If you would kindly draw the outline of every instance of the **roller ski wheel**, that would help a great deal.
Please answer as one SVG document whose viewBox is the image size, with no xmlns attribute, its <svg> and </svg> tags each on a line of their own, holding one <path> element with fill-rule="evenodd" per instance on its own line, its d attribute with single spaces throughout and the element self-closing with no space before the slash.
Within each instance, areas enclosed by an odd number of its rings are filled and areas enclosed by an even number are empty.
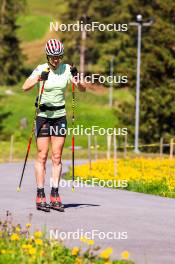
<svg viewBox="0 0 175 264">
<path fill-rule="evenodd" d="M 39 210 L 46 212 L 50 212 L 50 206 L 47 202 L 46 204 L 46 197 L 38 197 L 37 195 L 36 202 L 36 209 Z"/>
<path fill-rule="evenodd" d="M 55 194 L 57 195 L 52 196 L 54 195 L 50 195 L 50 208 L 57 211 L 64 212 L 64 206 L 61 201 L 59 194 Z"/>
</svg>

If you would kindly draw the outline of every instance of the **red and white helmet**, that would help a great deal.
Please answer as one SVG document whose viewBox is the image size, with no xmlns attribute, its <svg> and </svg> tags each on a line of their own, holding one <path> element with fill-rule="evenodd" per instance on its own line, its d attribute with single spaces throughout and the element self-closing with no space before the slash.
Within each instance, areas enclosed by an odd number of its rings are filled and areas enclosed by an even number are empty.
<svg viewBox="0 0 175 264">
<path fill-rule="evenodd" d="M 50 39 L 46 44 L 45 49 L 46 54 L 50 56 L 56 56 L 63 55 L 64 53 L 64 48 L 62 43 L 58 40 L 54 39 Z"/>
</svg>

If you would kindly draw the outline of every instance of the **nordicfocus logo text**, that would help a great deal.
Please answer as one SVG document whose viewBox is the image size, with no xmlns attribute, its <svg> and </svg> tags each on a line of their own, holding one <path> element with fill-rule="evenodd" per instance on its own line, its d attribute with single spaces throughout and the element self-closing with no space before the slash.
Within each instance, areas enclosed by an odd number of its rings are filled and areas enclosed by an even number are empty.
<svg viewBox="0 0 175 264">
<path fill-rule="evenodd" d="M 50 126 L 50 135 L 59 135 L 59 134 L 63 136 L 67 134 L 68 135 L 84 135 L 88 136 L 92 135 L 97 135 L 101 136 L 108 135 L 123 136 L 127 135 L 127 128 L 103 128 L 98 126 L 94 126 L 86 128 L 83 127 L 83 125 L 77 125 L 76 127 L 67 129 L 63 127 L 59 128 L 59 126 L 53 127 L 54 126 Z"/>
<path fill-rule="evenodd" d="M 128 83 L 128 76 L 124 75 L 113 75 L 106 76 L 98 74 L 86 75 L 85 77 L 83 73 L 78 73 L 75 80 L 77 84 L 78 83 L 82 81 L 83 81 L 87 83 L 97 83 L 97 82 L 102 84 L 106 83 L 111 84 L 124 84 Z"/>
<path fill-rule="evenodd" d="M 59 21 L 53 22 L 54 21 L 50 22 L 50 31 L 59 31 L 63 32 L 68 31 L 82 31 L 93 32 L 97 30 L 100 31 L 111 31 L 122 32 L 126 32 L 128 29 L 128 24 L 106 24 L 96 21 L 89 23 L 85 23 L 82 21 L 77 21 L 76 23 L 66 24 L 59 24 Z"/>
<path fill-rule="evenodd" d="M 104 188 L 106 187 L 111 188 L 121 188 L 123 189 L 128 187 L 128 181 L 123 179 L 124 180 L 115 180 L 117 179 L 111 180 L 105 180 L 99 179 L 95 177 L 90 179 L 85 179 L 78 177 L 74 180 L 75 181 L 69 180 L 61 179 L 59 185 L 62 188 L 72 188 L 73 185 L 76 188 L 93 188 L 98 186 Z M 50 187 L 54 186 L 53 185 L 53 180 L 51 177 L 50 182 Z"/>
<path fill-rule="evenodd" d="M 95 229 L 89 231 L 85 231 L 82 229 L 78 229 L 75 231 L 67 231 L 69 232 L 60 231 L 57 229 L 55 230 L 50 230 L 50 239 L 65 240 L 73 239 L 74 240 L 79 240 L 84 237 L 88 239 L 97 239 L 102 240 L 106 239 L 111 240 L 126 240 L 128 237 L 128 235 L 126 231 L 118 232 L 120 231 L 110 231 L 106 232 Z"/>
</svg>

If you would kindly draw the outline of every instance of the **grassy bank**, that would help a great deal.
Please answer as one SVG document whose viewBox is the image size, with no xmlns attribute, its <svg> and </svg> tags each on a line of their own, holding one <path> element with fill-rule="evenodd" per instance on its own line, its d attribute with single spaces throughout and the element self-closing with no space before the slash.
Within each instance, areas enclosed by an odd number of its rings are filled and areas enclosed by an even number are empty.
<svg viewBox="0 0 175 264">
<path fill-rule="evenodd" d="M 162 159 L 158 158 L 142 157 L 136 158 L 118 159 L 114 170 L 114 160 L 99 160 L 95 162 L 92 162 L 91 168 L 90 170 L 89 164 L 80 165 L 76 166 L 75 171 L 75 175 L 80 178 L 84 180 L 90 179 L 92 181 L 96 178 L 96 184 L 105 187 L 119 188 L 132 191 L 145 193 L 157 195 L 165 197 L 175 198 L 175 161 L 167 158 Z M 113 172 L 116 171 L 116 176 Z"/>
<path fill-rule="evenodd" d="M 127 260 L 129 257 L 129 252 L 125 251 L 121 252 L 121 260 L 110 261 L 111 253 L 112 255 L 113 249 L 111 248 L 107 248 L 103 251 L 95 245 L 94 240 L 91 240 L 84 237 L 80 238 L 81 242 L 86 244 L 87 250 L 84 252 L 82 252 L 81 247 L 74 247 L 71 249 L 65 247 L 63 243 L 56 240 L 49 240 L 46 236 L 46 234 L 39 230 L 37 230 L 32 234 L 30 231 L 31 224 L 27 223 L 23 229 L 20 224 L 17 225 L 12 223 L 11 219 L 11 215 L 8 215 L 5 220 L 0 220 L 0 263 L 3 264 L 9 263 L 8 264 L 16 263 L 31 264 L 38 263 L 36 264 L 47 263 L 52 264 L 56 263 L 61 264 L 107 264 L 135 264 L 131 261 Z"/>
<path fill-rule="evenodd" d="M 14 135 L 14 157 L 17 159 L 23 157 L 26 150 L 27 144 L 31 131 L 35 108 L 34 109 L 34 104 L 37 93 L 37 88 L 35 88 L 29 92 L 23 92 L 21 88 L 22 84 L 12 87 L 1 87 L 0 97 L 1 96 L 0 106 L 2 114 L 9 114 L 6 118 L 2 119 L 1 125 L 2 129 L 1 128 L 0 159 L 7 158 L 9 157 L 10 141 L 11 135 Z M 88 91 L 84 93 L 77 91 L 75 97 L 75 127 L 80 126 L 84 128 L 95 126 L 97 126 L 105 128 L 118 126 L 118 117 L 115 115 L 113 109 L 108 108 L 108 92 L 104 93 Z M 71 118 L 72 114 L 72 101 L 71 86 L 68 86 L 66 94 L 66 109 L 67 113 L 68 127 L 72 127 L 72 122 Z M 80 146 L 85 153 L 88 145 L 88 139 L 86 135 L 76 136 L 76 146 Z M 121 97 L 120 101 L 127 100 L 131 96 L 129 92 L 125 90 L 117 90 L 115 93 L 115 97 Z M 98 136 L 99 151 L 106 151 L 106 136 Z M 27 119 L 27 128 L 23 129 L 20 128 L 20 121 L 23 117 Z M 66 139 L 65 148 L 69 149 L 71 145 L 71 134 Z M 35 144 L 33 144 L 31 150 L 31 157 L 33 157 L 35 152 Z M 94 137 L 92 140 L 92 145 L 94 145 Z"/>
</svg>

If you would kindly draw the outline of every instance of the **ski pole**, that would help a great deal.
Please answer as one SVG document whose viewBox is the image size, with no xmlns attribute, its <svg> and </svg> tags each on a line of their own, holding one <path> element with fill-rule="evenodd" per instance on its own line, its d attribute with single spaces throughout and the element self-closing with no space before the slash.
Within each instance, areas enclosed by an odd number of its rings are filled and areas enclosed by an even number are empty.
<svg viewBox="0 0 175 264">
<path fill-rule="evenodd" d="M 19 185 L 17 189 L 18 193 L 20 190 L 21 186 L 24 174 L 24 173 L 26 166 L 27 161 L 30 150 L 31 145 L 33 136 L 35 129 L 35 123 L 39 108 L 41 102 L 42 94 L 43 94 L 45 81 L 44 80 L 42 86 L 38 101 L 38 105 L 35 111 L 34 119 L 33 121 L 32 130 L 28 143 L 27 150 L 25 158 L 23 167 L 21 176 Z"/>
<path fill-rule="evenodd" d="M 74 167 L 74 155 L 75 145 L 75 141 L 74 134 L 72 134 L 72 192 L 76 191 L 75 190 L 74 185 L 74 177 L 75 179 L 74 172 L 75 172 Z M 72 126 L 74 130 L 74 124 L 75 118 L 74 114 L 75 100 L 75 85 L 72 81 Z"/>
</svg>

